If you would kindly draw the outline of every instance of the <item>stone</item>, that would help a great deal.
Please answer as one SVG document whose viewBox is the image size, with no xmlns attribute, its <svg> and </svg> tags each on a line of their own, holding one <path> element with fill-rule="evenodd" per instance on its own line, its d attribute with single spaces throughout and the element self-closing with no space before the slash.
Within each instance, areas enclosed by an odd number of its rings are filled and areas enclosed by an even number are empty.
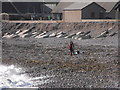
<svg viewBox="0 0 120 90">
<path fill-rule="evenodd" d="M 65 32 L 60 32 L 58 33 L 57 34 L 57 35 L 66 34 Z"/>
<path fill-rule="evenodd" d="M 19 30 L 15 33 L 17 34 L 21 32 L 21 30 Z"/>
<path fill-rule="evenodd" d="M 55 37 L 56 35 L 56 33 L 53 33 L 48 36 L 50 37 Z"/>
<path fill-rule="evenodd" d="M 88 31 L 84 33 L 84 35 L 88 35 L 91 31 Z"/>
<path fill-rule="evenodd" d="M 71 38 L 77 34 L 75 33 L 73 33 L 69 35 L 63 38 Z"/>
<path fill-rule="evenodd" d="M 44 36 L 47 32 L 45 30 L 44 32 L 34 37 L 37 38 L 41 38 L 41 36 Z"/>
<path fill-rule="evenodd" d="M 111 37 L 117 34 L 116 32 L 113 33 L 108 36 L 112 36 Z"/>
<path fill-rule="evenodd" d="M 99 35 L 98 34 L 97 38 L 106 37 L 107 37 L 108 32 L 109 33 L 107 29 L 106 31 L 105 31 Z"/>
<path fill-rule="evenodd" d="M 61 34 L 55 37 L 60 38 L 67 36 L 66 35 L 68 34 Z"/>
<path fill-rule="evenodd" d="M 78 32 L 77 31 L 76 35 L 84 34 L 84 32 L 80 32 L 82 31 Z"/>
<path fill-rule="evenodd" d="M 12 38 L 16 35 L 13 34 L 10 34 L 6 33 L 3 37 L 4 38 Z"/>
<path fill-rule="evenodd" d="M 19 36 L 29 32 L 29 29 L 25 30 L 24 30 L 18 33 L 19 32 L 17 32 Z"/>
<path fill-rule="evenodd" d="M 78 38 L 78 40 L 85 39 L 90 39 L 91 37 L 91 35 L 88 35 Z"/>
<path fill-rule="evenodd" d="M 46 34 L 44 35 L 43 35 L 37 38 L 48 38 L 49 36 L 50 35 Z"/>
</svg>

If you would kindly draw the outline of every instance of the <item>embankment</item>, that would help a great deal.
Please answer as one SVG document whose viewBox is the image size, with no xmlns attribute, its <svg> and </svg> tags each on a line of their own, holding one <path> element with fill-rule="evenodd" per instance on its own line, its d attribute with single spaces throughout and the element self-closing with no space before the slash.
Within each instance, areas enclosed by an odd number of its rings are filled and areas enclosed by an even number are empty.
<svg viewBox="0 0 120 90">
<path fill-rule="evenodd" d="M 109 36 L 114 33 L 117 33 L 118 29 L 118 22 L 88 22 L 72 23 L 47 23 L 49 24 L 45 23 L 9 23 L 6 22 L 2 23 L 2 36 L 7 37 L 7 34 L 9 38 L 16 37 L 34 37 L 39 35 L 45 31 L 49 34 L 54 32 L 55 33 L 62 32 L 60 31 L 67 33 L 67 35 L 72 33 L 83 32 L 88 32 L 90 31 L 89 35 L 91 35 L 91 37 L 96 37 L 100 35 L 102 33 L 107 30 L 109 30 L 109 34 L 106 36 Z"/>
</svg>

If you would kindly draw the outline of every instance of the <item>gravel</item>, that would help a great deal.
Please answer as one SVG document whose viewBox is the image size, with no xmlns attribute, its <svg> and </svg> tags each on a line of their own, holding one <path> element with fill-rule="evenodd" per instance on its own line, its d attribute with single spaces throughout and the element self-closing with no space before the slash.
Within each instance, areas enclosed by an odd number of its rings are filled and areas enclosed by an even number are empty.
<svg viewBox="0 0 120 90">
<path fill-rule="evenodd" d="M 118 44 L 117 40 L 117 36 L 113 37 L 105 38 L 98 39 L 84 40 L 63 39 L 64 38 L 50 38 L 40 39 L 26 38 L 6 39 L 2 39 L 2 54 L 3 64 L 9 65 L 13 64 L 20 67 L 23 67 L 25 71 L 24 73 L 25 73 L 32 77 L 37 77 L 43 75 L 55 76 L 49 78 L 51 81 L 42 85 L 38 83 L 35 87 L 46 88 L 78 88 L 76 87 L 83 88 L 117 88 L 119 80 L 118 79 L 118 50 L 117 44 Z M 72 40 L 75 44 L 75 49 L 80 51 L 80 54 L 76 55 L 70 56 L 70 53 L 67 47 L 70 40 Z"/>
</svg>

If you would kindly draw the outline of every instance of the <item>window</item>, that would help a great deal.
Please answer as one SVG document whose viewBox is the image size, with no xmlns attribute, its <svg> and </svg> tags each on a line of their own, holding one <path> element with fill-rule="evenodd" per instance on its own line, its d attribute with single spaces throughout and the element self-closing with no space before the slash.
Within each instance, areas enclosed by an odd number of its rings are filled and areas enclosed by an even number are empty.
<svg viewBox="0 0 120 90">
<path fill-rule="evenodd" d="M 91 12 L 91 18 L 95 18 L 95 13 L 93 12 Z"/>
</svg>

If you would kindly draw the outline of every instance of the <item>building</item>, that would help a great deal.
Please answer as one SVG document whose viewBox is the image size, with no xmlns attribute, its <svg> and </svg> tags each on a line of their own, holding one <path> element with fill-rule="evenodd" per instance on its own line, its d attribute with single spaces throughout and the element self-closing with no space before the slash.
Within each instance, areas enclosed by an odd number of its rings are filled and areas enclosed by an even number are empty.
<svg viewBox="0 0 120 90">
<path fill-rule="evenodd" d="M 53 14 L 58 14 L 59 12 L 60 16 L 58 17 L 60 17 L 66 22 L 78 22 L 83 19 L 116 19 L 116 9 L 114 7 L 116 6 L 117 2 L 73 2 L 75 3 L 67 2 L 61 2 L 53 9 L 52 13 L 53 11 Z M 65 5 L 66 3 L 66 7 Z M 118 9 L 118 6 L 117 7 Z"/>
<path fill-rule="evenodd" d="M 63 18 L 67 23 L 68 21 L 72 22 L 70 21 L 74 22 L 78 21 L 78 22 L 82 19 L 101 19 L 105 18 L 105 9 L 96 3 L 94 2 L 87 2 L 85 3 L 81 2 L 83 3 L 75 3 L 71 5 L 66 8 L 64 8 Z"/>
<path fill-rule="evenodd" d="M 114 9 L 114 5 L 115 6 L 117 2 L 97 2 L 97 4 L 98 4 L 106 10 L 105 15 L 105 19 L 115 19 L 116 10 Z"/>
<path fill-rule="evenodd" d="M 116 19 L 120 19 L 120 0 L 114 7 L 114 8 L 116 11 L 115 17 Z"/>
<path fill-rule="evenodd" d="M 52 16 L 51 12 L 54 7 L 59 3 L 57 1 L 59 0 L 56 0 L 56 3 L 55 0 L 53 1 L 55 2 L 47 2 L 47 0 L 43 2 L 2 2 L 2 13 L 6 13 L 9 14 L 9 19 L 12 20 L 20 20 L 24 19 L 26 20 L 30 20 L 33 19 L 31 20 L 49 19 L 46 17 L 51 16 Z"/>
<path fill-rule="evenodd" d="M 9 16 L 9 19 L 12 20 L 52 20 L 64 20 L 66 22 L 77 22 L 83 19 L 115 19 L 119 18 L 119 4 L 120 6 L 119 2 L 64 2 L 61 0 L 33 0 L 37 2 L 18 2 L 16 1 L 18 0 L 14 0 L 15 2 L 2 2 L 2 13 L 5 13 L 0 15 L 4 15 L 5 17 Z"/>
</svg>

